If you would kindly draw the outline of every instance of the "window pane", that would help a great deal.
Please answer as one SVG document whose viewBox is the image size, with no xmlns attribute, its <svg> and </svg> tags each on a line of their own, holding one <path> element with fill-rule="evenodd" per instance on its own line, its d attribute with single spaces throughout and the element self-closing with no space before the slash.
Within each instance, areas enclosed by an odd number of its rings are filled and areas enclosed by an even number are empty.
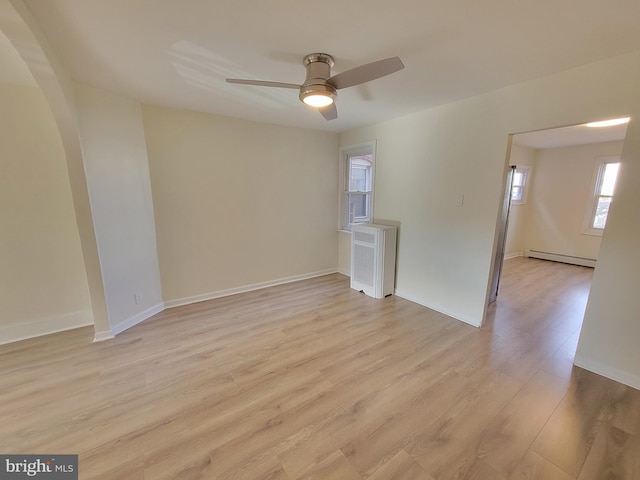
<svg viewBox="0 0 640 480">
<path fill-rule="evenodd" d="M 516 186 L 520 186 L 524 185 L 524 180 L 525 176 L 523 172 L 516 171 L 514 174 L 513 179 L 513 185 Z"/>
<path fill-rule="evenodd" d="M 349 213 L 349 217 L 350 223 L 357 222 L 368 221 L 369 212 L 368 205 L 369 195 L 349 194 L 348 197 Z"/>
<path fill-rule="evenodd" d="M 605 165 L 602 183 L 600 191 L 600 195 L 612 196 L 614 192 L 615 184 L 618 172 L 619 167 L 620 163 L 610 163 Z"/>
<path fill-rule="evenodd" d="M 611 201 L 611 197 L 600 197 L 599 196 L 593 223 L 593 228 L 604 229 L 606 224 L 609 208 Z"/>
<path fill-rule="evenodd" d="M 358 156 L 349 157 L 348 178 L 348 187 L 349 191 L 366 192 L 371 191 L 372 173 L 372 167 L 373 155 L 360 155 Z"/>
<path fill-rule="evenodd" d="M 367 191 L 367 168 L 353 165 L 351 169 L 350 182 L 349 191 Z"/>
<path fill-rule="evenodd" d="M 520 186 L 513 186 L 512 189 L 512 200 L 514 201 L 518 201 L 522 200 L 522 187 Z"/>
</svg>

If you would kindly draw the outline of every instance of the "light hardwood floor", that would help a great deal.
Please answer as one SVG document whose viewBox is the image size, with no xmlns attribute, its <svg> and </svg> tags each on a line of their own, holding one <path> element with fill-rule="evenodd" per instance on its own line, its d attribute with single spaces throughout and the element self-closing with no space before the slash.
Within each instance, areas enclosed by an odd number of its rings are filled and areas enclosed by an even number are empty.
<svg viewBox="0 0 640 480">
<path fill-rule="evenodd" d="M 0 347 L 0 453 L 79 453 L 81 479 L 140 479 L 353 480 L 526 479 L 549 480 L 640 479 L 640 392 L 571 365 L 592 273 L 591 269 L 522 258 L 506 261 L 501 291 L 484 328 L 478 329 L 397 297 L 375 300 L 349 289 L 347 278 L 338 274 L 168 310 L 107 342 L 92 345 L 92 329 L 85 328 Z"/>
</svg>

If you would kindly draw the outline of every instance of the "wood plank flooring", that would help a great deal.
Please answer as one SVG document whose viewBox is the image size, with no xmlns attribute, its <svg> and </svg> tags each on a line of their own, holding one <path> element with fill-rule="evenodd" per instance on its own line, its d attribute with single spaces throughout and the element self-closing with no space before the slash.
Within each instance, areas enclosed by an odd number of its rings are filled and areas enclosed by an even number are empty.
<svg viewBox="0 0 640 480">
<path fill-rule="evenodd" d="M 590 269 L 530 259 L 506 260 L 500 296 L 490 309 L 488 323 L 480 330 L 397 297 L 375 300 L 349 289 L 347 278 L 337 274 L 168 310 L 105 343 L 92 344 L 92 329 L 84 328 L 0 347 L 0 453 L 78 453 L 80 479 L 349 480 L 435 480 L 448 479 L 507 480 L 524 479 L 545 480 L 640 479 L 640 392 L 571 365 L 592 274 Z"/>
</svg>

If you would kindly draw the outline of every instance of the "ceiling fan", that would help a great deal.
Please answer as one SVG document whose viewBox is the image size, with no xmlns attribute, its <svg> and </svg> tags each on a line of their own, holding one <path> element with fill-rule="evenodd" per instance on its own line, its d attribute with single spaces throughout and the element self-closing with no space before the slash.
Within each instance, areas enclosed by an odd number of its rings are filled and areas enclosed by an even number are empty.
<svg viewBox="0 0 640 480">
<path fill-rule="evenodd" d="M 306 69 L 306 78 L 303 85 L 268 81 L 237 79 L 225 79 L 229 83 L 295 89 L 299 89 L 299 97 L 304 103 L 317 108 L 326 120 L 332 120 L 337 118 L 337 111 L 334 101 L 337 95 L 337 90 L 365 83 L 388 75 L 403 69 L 404 65 L 399 57 L 393 57 L 366 64 L 331 76 L 331 69 L 334 65 L 334 60 L 332 56 L 324 53 L 315 53 L 304 56 L 303 64 Z"/>
</svg>

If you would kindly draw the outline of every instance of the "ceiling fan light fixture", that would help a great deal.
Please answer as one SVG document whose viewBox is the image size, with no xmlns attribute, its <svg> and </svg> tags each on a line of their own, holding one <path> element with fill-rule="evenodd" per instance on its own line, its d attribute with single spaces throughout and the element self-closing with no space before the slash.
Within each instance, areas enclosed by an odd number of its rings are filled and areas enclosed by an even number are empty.
<svg viewBox="0 0 640 480">
<path fill-rule="evenodd" d="M 329 96 L 325 94 L 311 94 L 304 97 L 303 100 L 304 103 L 313 107 L 317 107 L 319 108 L 327 106 L 332 104 L 334 100 Z"/>
<path fill-rule="evenodd" d="M 320 108 L 328 106 L 333 103 L 337 93 L 335 89 L 329 85 L 323 84 L 316 84 L 314 85 L 305 85 L 301 88 L 299 97 L 302 102 L 313 107 Z"/>
</svg>

